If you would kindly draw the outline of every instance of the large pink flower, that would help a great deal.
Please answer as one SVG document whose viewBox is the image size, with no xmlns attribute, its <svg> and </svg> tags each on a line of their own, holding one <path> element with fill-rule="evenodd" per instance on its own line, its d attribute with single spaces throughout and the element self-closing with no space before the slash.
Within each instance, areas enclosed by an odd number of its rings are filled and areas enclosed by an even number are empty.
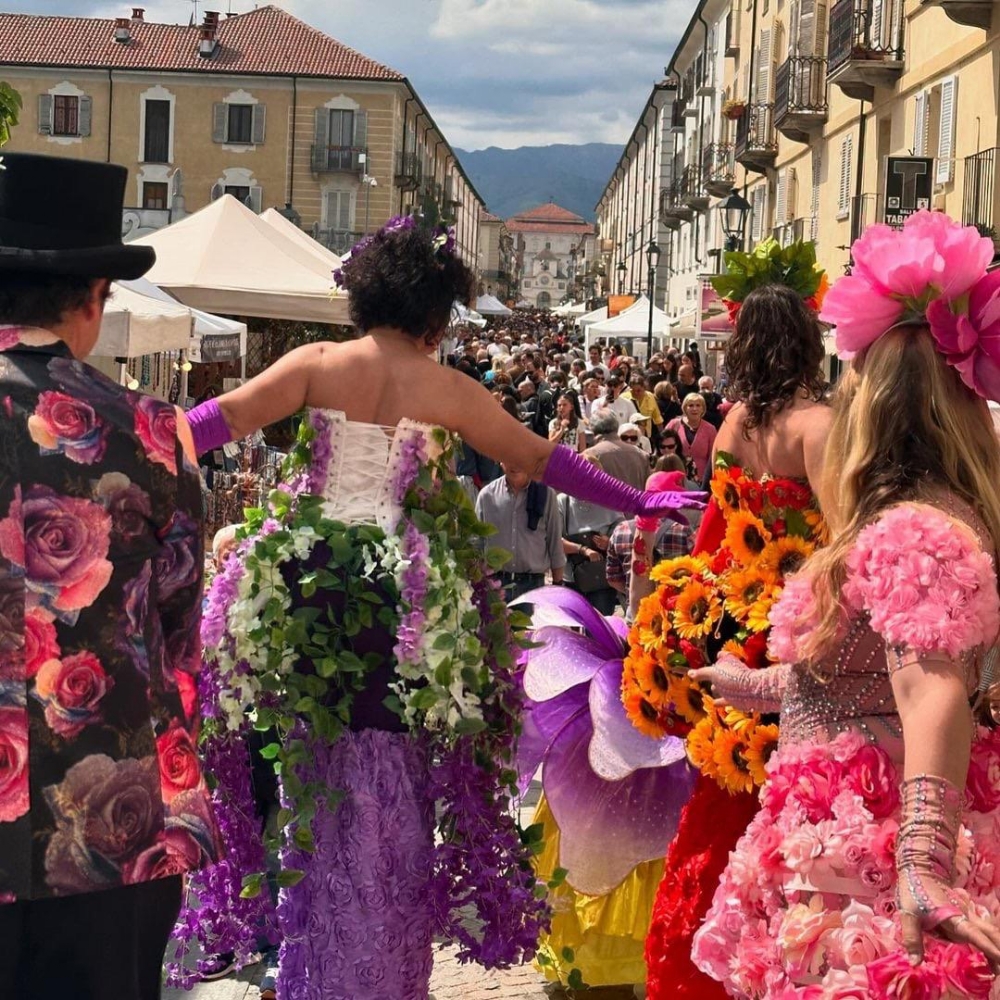
<svg viewBox="0 0 1000 1000">
<path fill-rule="evenodd" d="M 959 372 L 966 385 L 981 396 L 995 400 L 1000 399 L 1000 271 L 993 271 L 981 277 L 969 294 L 967 311 L 961 310 L 956 314 L 954 306 L 943 300 L 932 302 L 926 312 L 933 336 L 947 359 Z"/>
<path fill-rule="evenodd" d="M 32 678 L 46 661 L 60 658 L 61 654 L 54 622 L 54 616 L 43 607 L 35 607 L 26 612 L 24 619 L 24 659 L 27 678 Z"/>
<path fill-rule="evenodd" d="M 149 459 L 164 466 L 173 474 L 177 474 L 176 454 L 177 442 L 177 416 L 174 407 L 152 397 L 142 396 L 138 401 L 135 411 L 135 430 Z"/>
<path fill-rule="evenodd" d="M 974 226 L 961 225 L 943 212 L 920 211 L 909 217 L 904 226 L 904 233 L 915 237 L 931 239 L 939 261 L 931 281 L 941 298 L 951 301 L 967 293 L 984 274 L 993 257 L 994 247 L 992 239 L 981 235 Z"/>
<path fill-rule="evenodd" d="M 887 296 L 866 279 L 853 274 L 841 278 L 832 285 L 825 298 L 820 314 L 820 319 L 834 326 L 837 353 L 844 360 L 850 359 L 866 348 L 900 319 L 904 311 L 903 304 Z"/>
<path fill-rule="evenodd" d="M 103 717 L 100 702 L 115 684 L 113 678 L 108 676 L 98 658 L 92 652 L 83 651 L 60 660 L 48 660 L 38 671 L 35 681 L 35 694 L 45 706 L 45 720 L 54 733 L 65 738 L 76 737 L 86 726 L 101 722 Z"/>
<path fill-rule="evenodd" d="M 28 418 L 28 430 L 33 441 L 41 446 L 42 454 L 64 454 L 68 459 L 81 464 L 90 464 L 101 459 L 105 453 L 107 440 L 107 427 L 90 404 L 61 392 L 47 391 L 39 395 L 35 412 Z"/>
<path fill-rule="evenodd" d="M 29 755 L 28 714 L 26 709 L 18 707 L 0 707 L 0 823 L 14 821 L 28 812 L 30 804 L 28 773 Z"/>
<path fill-rule="evenodd" d="M 947 982 L 941 970 L 934 964 L 926 960 L 917 966 L 911 965 L 906 952 L 899 949 L 867 965 L 868 982 L 872 1000 L 939 1000 L 947 987 Z"/>
</svg>

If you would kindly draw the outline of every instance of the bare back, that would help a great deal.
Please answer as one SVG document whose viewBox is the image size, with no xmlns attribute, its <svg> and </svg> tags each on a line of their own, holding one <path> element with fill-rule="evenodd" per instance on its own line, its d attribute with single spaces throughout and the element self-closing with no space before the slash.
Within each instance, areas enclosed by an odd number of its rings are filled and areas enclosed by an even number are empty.
<svg viewBox="0 0 1000 1000">
<path fill-rule="evenodd" d="M 784 409 L 765 426 L 744 434 L 747 411 L 743 404 L 737 404 L 728 414 L 716 438 L 715 450 L 729 453 L 757 476 L 768 474 L 775 477 L 807 479 L 815 493 L 823 466 L 825 447 L 832 421 L 832 409 L 828 404 L 800 397 Z"/>
</svg>

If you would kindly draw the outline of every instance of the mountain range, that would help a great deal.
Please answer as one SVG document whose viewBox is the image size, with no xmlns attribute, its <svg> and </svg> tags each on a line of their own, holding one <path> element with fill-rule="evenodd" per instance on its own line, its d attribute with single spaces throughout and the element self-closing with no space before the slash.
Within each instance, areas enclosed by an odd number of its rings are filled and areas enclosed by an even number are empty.
<svg viewBox="0 0 1000 1000">
<path fill-rule="evenodd" d="M 510 149 L 492 147 L 475 151 L 455 150 L 460 162 L 486 203 L 488 211 L 505 219 L 530 208 L 552 201 L 590 221 L 595 221 L 594 209 L 621 155 L 621 145 L 590 143 L 578 145 L 561 144 Z"/>
</svg>

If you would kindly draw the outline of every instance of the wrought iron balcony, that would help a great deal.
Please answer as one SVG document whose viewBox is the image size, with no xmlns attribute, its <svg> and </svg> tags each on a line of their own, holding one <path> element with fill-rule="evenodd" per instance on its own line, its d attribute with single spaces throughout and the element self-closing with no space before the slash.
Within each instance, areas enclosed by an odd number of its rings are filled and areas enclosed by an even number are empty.
<svg viewBox="0 0 1000 1000">
<path fill-rule="evenodd" d="M 683 134 L 686 130 L 685 111 L 685 101 L 679 97 L 672 102 L 671 110 L 670 131 Z"/>
<path fill-rule="evenodd" d="M 707 210 L 709 205 L 709 197 L 702 182 L 701 169 L 699 164 L 692 164 L 684 168 L 681 178 L 681 202 L 694 212 L 701 212 Z"/>
<path fill-rule="evenodd" d="M 773 167 L 777 154 L 777 144 L 774 123 L 774 106 L 770 103 L 749 104 L 737 122 L 735 149 L 735 160 L 748 170 L 763 173 L 769 168 Z"/>
<path fill-rule="evenodd" d="M 776 129 L 788 138 L 798 142 L 808 142 L 813 131 L 819 129 L 826 122 L 828 114 L 826 91 L 826 60 L 818 57 L 791 56 L 777 68 L 775 79 L 775 108 L 774 117 Z"/>
<path fill-rule="evenodd" d="M 683 174 L 673 180 L 670 186 L 661 192 L 660 203 L 660 218 L 668 228 L 674 229 L 679 228 L 682 222 L 689 221 L 693 218 L 693 211 L 685 202 L 683 197 L 684 193 Z"/>
<path fill-rule="evenodd" d="M 734 143 L 713 143 L 704 148 L 702 163 L 702 177 L 705 190 L 709 195 L 717 197 L 724 197 L 729 194 L 735 183 L 735 166 Z"/>
<path fill-rule="evenodd" d="M 998 149 L 994 147 L 964 158 L 964 171 L 963 224 L 976 226 L 980 233 L 993 239 L 995 244 L 1000 243 L 996 226 L 998 205 L 997 200 L 998 188 L 996 182 L 997 177 Z"/>
<path fill-rule="evenodd" d="M 364 234 L 356 231 L 347 231 L 335 229 L 323 229 L 316 226 L 313 230 L 313 238 L 336 253 L 342 255 L 352 250 L 361 240 Z"/>
<path fill-rule="evenodd" d="M 419 187 L 423 176 L 421 159 L 418 153 L 412 152 L 400 152 L 397 157 L 395 176 L 395 184 L 403 190 L 413 190 Z"/>
<path fill-rule="evenodd" d="M 994 5 L 994 0 L 920 0 L 924 6 L 940 6 L 951 20 L 964 25 L 972 26 L 986 30 L 990 30 Z"/>
<path fill-rule="evenodd" d="M 365 148 L 333 145 L 328 146 L 312 145 L 311 150 L 312 173 L 330 173 L 339 172 L 360 174 L 364 173 L 364 163 L 361 158 L 368 152 Z"/>
<path fill-rule="evenodd" d="M 904 0 L 884 0 L 879 9 L 880 16 L 876 19 L 872 17 L 872 10 L 855 0 L 838 0 L 830 14 L 828 58 L 828 79 L 851 98 L 872 101 L 876 87 L 891 86 L 903 72 L 902 25 Z"/>
</svg>

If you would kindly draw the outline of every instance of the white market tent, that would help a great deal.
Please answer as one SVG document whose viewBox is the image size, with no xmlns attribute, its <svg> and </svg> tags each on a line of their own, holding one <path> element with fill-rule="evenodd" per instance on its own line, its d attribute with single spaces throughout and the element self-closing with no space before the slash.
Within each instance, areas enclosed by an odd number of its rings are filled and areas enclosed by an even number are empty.
<svg viewBox="0 0 1000 1000">
<path fill-rule="evenodd" d="M 230 195 L 224 195 L 199 211 L 170 226 L 133 242 L 155 248 L 158 257 L 147 277 L 189 306 L 216 313 L 322 323 L 349 323 L 346 295 L 335 292 L 329 260 L 279 231 Z"/>
<path fill-rule="evenodd" d="M 578 317 L 575 325 L 583 327 L 606 320 L 608 317 L 608 306 L 604 306 Z"/>
<path fill-rule="evenodd" d="M 106 304 L 98 339 L 91 353 L 98 357 L 115 358 L 132 358 L 164 352 L 186 350 L 191 344 L 194 318 L 191 308 L 167 297 L 168 302 L 133 288 L 129 284 L 114 282 L 112 286 L 112 295 Z"/>
<path fill-rule="evenodd" d="M 641 345 L 644 349 L 639 353 L 644 354 L 645 341 L 649 333 L 650 321 L 650 300 L 644 296 L 640 296 L 633 304 L 616 316 L 587 326 L 585 336 L 585 347 L 589 348 L 592 339 L 599 337 L 620 341 L 637 341 L 630 353 L 635 354 L 635 347 Z M 672 322 L 665 312 L 654 305 L 652 313 L 652 331 L 654 339 L 661 347 L 663 338 L 669 335 Z"/>
<path fill-rule="evenodd" d="M 274 208 L 270 208 L 261 213 L 259 218 L 293 241 L 297 242 L 306 249 L 328 261 L 332 271 L 340 268 L 343 263 L 342 258 L 317 241 Z"/>
<path fill-rule="evenodd" d="M 587 313 L 587 306 L 583 303 L 569 302 L 553 310 L 555 315 L 563 317 L 581 317 Z"/>
<path fill-rule="evenodd" d="M 470 309 L 457 301 L 453 304 L 452 315 L 449 325 L 471 324 L 479 328 L 485 327 L 487 322 L 479 312 Z"/>
<path fill-rule="evenodd" d="M 482 295 L 477 298 L 476 303 L 475 310 L 483 316 L 508 316 L 512 315 L 512 311 L 495 297 L 491 295 Z"/>
</svg>

